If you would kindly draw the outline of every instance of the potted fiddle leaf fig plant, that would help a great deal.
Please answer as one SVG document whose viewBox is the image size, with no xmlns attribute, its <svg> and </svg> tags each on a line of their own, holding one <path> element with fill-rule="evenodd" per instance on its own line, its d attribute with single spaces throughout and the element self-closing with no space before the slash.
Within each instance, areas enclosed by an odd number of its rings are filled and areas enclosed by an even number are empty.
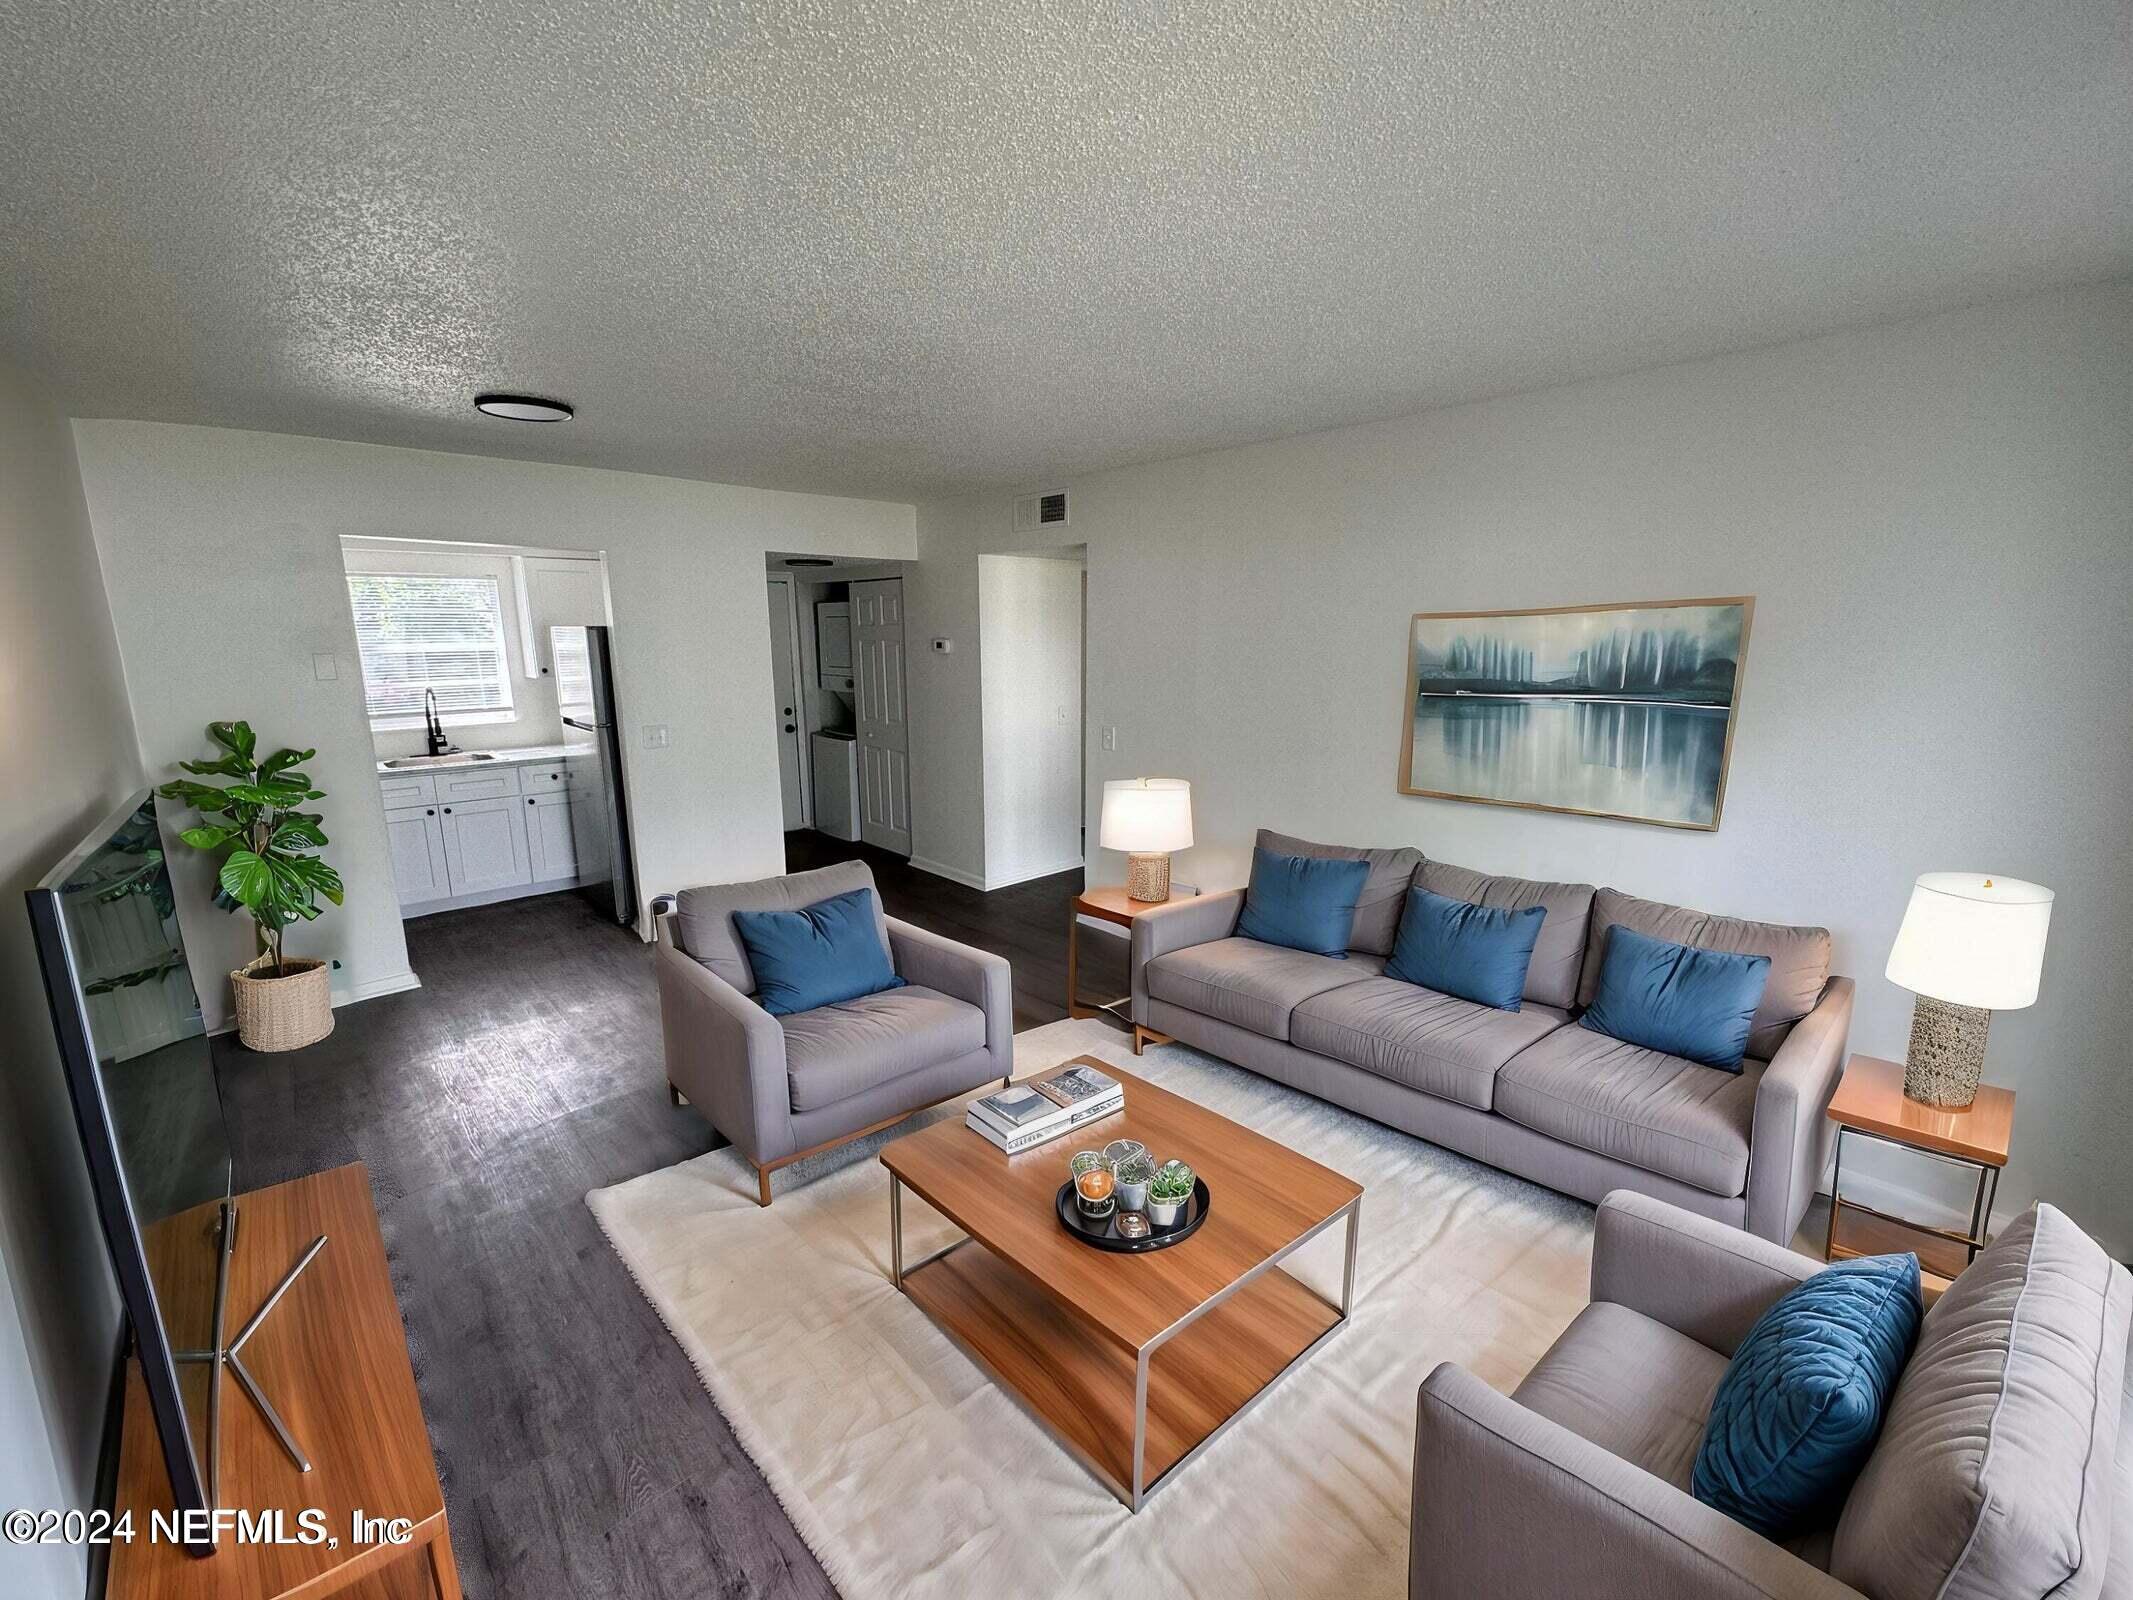
<svg viewBox="0 0 2133 1600">
<path fill-rule="evenodd" d="M 323 1039 L 333 1028 L 329 966 L 323 961 L 288 957 L 284 947 L 285 930 L 322 914 L 321 901 L 342 905 L 344 892 L 340 875 L 315 852 L 328 844 L 320 814 L 301 808 L 323 796 L 301 769 L 317 752 L 286 748 L 261 758 L 253 729 L 244 721 L 210 723 L 207 734 L 222 753 L 214 759 L 179 763 L 193 778 L 164 783 L 159 794 L 185 803 L 200 812 L 201 822 L 178 833 L 186 845 L 221 856 L 215 903 L 226 911 L 246 913 L 255 923 L 259 955 L 232 974 L 239 1036 L 246 1047 L 262 1051 L 290 1051 Z M 202 778 L 224 779 L 221 784 L 196 781 Z"/>
</svg>

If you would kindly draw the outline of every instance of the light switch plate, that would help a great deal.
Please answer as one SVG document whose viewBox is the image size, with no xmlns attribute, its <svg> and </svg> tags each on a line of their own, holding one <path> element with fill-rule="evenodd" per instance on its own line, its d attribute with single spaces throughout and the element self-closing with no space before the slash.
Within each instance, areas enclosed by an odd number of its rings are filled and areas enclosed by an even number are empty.
<svg viewBox="0 0 2133 1600">
<path fill-rule="evenodd" d="M 668 725 L 660 724 L 647 724 L 643 730 L 645 747 L 649 749 L 661 749 L 668 748 L 670 744 L 670 733 Z"/>
<path fill-rule="evenodd" d="M 1102 748 L 1106 751 L 1116 751 L 1118 747 L 1118 728 L 1114 725 L 1106 725 L 1103 730 L 1102 737 Z"/>
<path fill-rule="evenodd" d="M 315 680 L 323 682 L 336 681 L 338 677 L 336 656 L 329 652 L 315 652 L 312 656 Z"/>
</svg>

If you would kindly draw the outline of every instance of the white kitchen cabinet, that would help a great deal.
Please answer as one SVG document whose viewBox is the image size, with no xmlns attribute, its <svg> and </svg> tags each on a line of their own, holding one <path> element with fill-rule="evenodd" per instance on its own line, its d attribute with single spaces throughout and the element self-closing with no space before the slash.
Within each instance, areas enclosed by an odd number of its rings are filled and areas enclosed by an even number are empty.
<svg viewBox="0 0 2133 1600">
<path fill-rule="evenodd" d="M 532 883 L 525 800 L 515 795 L 501 798 L 440 802 L 444 852 L 453 897 L 486 893 Z"/>
<path fill-rule="evenodd" d="M 451 893 L 444 844 L 442 820 L 435 805 L 418 805 L 387 809 L 385 816 L 395 888 L 400 904 L 405 908 L 448 897 Z"/>
<path fill-rule="evenodd" d="M 537 884 L 577 879 L 578 869 L 569 792 L 565 789 L 557 793 L 531 793 L 524 798 L 532 881 Z"/>
</svg>

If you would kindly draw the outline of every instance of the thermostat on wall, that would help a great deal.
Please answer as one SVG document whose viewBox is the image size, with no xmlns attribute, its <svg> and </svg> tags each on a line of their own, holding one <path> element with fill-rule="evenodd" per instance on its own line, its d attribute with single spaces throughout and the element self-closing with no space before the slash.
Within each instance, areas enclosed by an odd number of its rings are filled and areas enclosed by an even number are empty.
<svg viewBox="0 0 2133 1600">
<path fill-rule="evenodd" d="M 931 649 L 936 653 L 944 654 L 951 653 L 953 648 L 952 638 L 936 637 L 931 640 Z"/>
</svg>

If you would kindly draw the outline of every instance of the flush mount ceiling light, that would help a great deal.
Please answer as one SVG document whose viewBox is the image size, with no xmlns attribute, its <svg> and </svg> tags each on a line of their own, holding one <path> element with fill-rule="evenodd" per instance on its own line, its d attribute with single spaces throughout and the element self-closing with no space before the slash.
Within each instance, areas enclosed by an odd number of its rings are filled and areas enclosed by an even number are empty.
<svg viewBox="0 0 2133 1600">
<path fill-rule="evenodd" d="M 503 419 L 540 422 L 569 420 L 573 415 L 573 408 L 563 402 L 532 396 L 498 393 L 485 393 L 475 397 L 474 404 L 476 409 L 487 415 Z"/>
</svg>

